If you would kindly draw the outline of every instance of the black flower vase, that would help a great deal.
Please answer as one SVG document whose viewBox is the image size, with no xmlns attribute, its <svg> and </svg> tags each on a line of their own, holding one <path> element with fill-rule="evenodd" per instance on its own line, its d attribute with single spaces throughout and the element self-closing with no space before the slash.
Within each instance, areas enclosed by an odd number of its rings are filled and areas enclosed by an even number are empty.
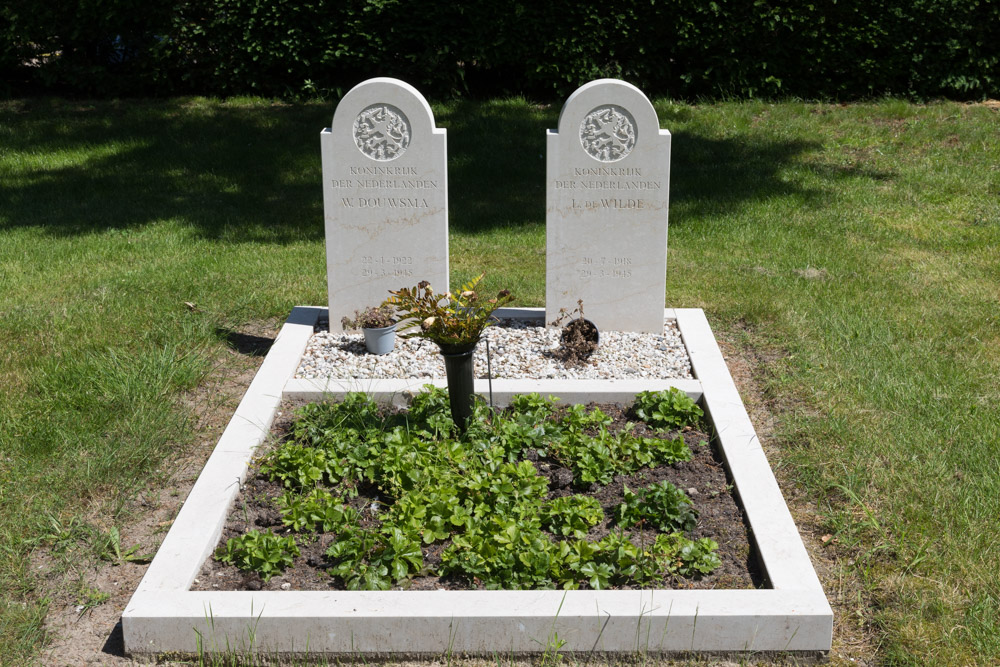
<svg viewBox="0 0 1000 667">
<path fill-rule="evenodd" d="M 454 345 L 439 344 L 440 351 L 444 359 L 452 420 L 464 434 L 473 411 L 474 391 L 474 352 L 479 340 L 470 343 Z"/>
</svg>

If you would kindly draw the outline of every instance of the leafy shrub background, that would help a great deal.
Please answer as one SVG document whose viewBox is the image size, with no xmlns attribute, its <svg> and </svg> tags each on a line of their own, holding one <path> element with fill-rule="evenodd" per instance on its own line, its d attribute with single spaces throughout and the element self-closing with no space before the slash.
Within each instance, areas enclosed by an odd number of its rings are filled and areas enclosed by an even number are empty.
<svg viewBox="0 0 1000 667">
<path fill-rule="evenodd" d="M 888 94 L 922 97 L 975 98 L 1000 94 L 1000 3 L 983 0 L 891 0 L 881 3 L 853 0 L 802 3 L 797 1 L 620 0 L 614 3 L 543 2 L 476 0 L 455 4 L 421 0 L 214 0 L 81 0 L 55 3 L 9 0 L 0 7 L 0 72 L 10 91 L 36 88 L 88 94 L 171 94 L 181 92 L 335 97 L 365 78 L 387 74 L 405 79 L 430 95 L 564 95 L 587 80 L 604 76 L 625 78 L 653 96 L 792 96 L 848 99 Z"/>
</svg>

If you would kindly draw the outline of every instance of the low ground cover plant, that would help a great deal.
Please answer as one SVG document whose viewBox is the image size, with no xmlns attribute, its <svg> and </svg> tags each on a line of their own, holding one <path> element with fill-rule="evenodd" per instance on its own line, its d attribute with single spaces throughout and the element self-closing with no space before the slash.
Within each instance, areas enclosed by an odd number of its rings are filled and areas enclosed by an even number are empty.
<svg viewBox="0 0 1000 667">
<path fill-rule="evenodd" d="M 557 409 L 552 400 L 535 394 L 516 396 L 507 410 L 498 413 L 478 404 L 464 434 L 452 422 L 445 391 L 431 387 L 414 397 L 408 412 L 385 413 L 363 393 L 348 394 L 341 403 L 313 403 L 298 409 L 289 439 L 264 456 L 259 473 L 284 490 L 272 500 L 289 535 L 282 537 L 254 530 L 231 539 L 217 551 L 216 559 L 259 574 L 265 581 L 291 563 L 300 545 L 314 542 L 321 535 L 333 536 L 322 558 L 329 575 L 351 590 L 382 590 L 403 586 L 415 575 L 430 574 L 488 588 L 602 588 L 654 584 L 672 576 L 708 574 L 720 565 L 717 544 L 709 538 L 691 539 L 685 534 L 697 525 L 698 511 L 684 491 L 665 481 L 625 492 L 625 502 L 613 509 L 614 529 L 597 539 L 588 539 L 589 530 L 606 519 L 605 507 L 584 492 L 607 485 L 615 475 L 690 460 L 692 452 L 679 433 L 660 432 L 656 438 L 636 434 L 636 423 L 610 431 L 611 418 L 598 407 L 571 406 Z M 669 390 L 641 400 L 672 403 L 678 427 L 696 424 L 702 413 L 693 402 L 686 406 Z M 566 475 L 563 493 L 553 496 L 554 469 Z"/>
<path fill-rule="evenodd" d="M 252 530 L 241 537 L 228 540 L 225 546 L 217 551 L 216 556 L 220 561 L 232 564 L 242 569 L 255 571 L 266 581 L 290 565 L 293 558 L 300 553 L 293 537 L 276 535 L 272 532 Z"/>
<path fill-rule="evenodd" d="M 678 428 L 690 423 L 694 423 L 705 415 L 703 411 L 686 393 L 679 391 L 647 391 L 637 394 L 633 408 L 637 416 L 652 427 L 661 429 Z"/>
</svg>

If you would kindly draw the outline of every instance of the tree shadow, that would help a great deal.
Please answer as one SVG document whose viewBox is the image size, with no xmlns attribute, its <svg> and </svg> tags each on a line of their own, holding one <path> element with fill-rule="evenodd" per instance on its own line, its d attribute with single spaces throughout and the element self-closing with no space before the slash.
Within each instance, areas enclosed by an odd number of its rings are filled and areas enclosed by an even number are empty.
<svg viewBox="0 0 1000 667">
<path fill-rule="evenodd" d="M 559 105 L 536 105 L 520 100 L 495 102 L 459 102 L 437 116 L 438 123 L 448 127 L 450 228 L 465 233 L 545 222 L 545 171 L 546 131 L 557 127 Z M 820 141 L 762 139 L 759 135 L 718 138 L 687 129 L 674 129 L 690 120 L 690 110 L 684 118 L 661 117 L 661 126 L 672 130 L 672 151 L 670 189 L 670 223 L 674 226 L 695 218 L 708 218 L 715 223 L 739 208 L 777 197 L 793 197 L 807 205 L 821 206 L 837 194 L 839 181 L 851 178 L 886 180 L 893 174 L 852 166 L 833 165 L 809 158 L 823 149 Z M 808 158 L 810 171 L 822 177 L 820 187 L 809 187 L 783 176 L 790 166 L 800 165 Z"/>
<path fill-rule="evenodd" d="M 232 107 L 186 100 L 80 103 L 34 100 L 1 115 L 6 147 L 23 155 L 39 156 L 39 166 L 6 176 L 0 194 L 0 227 L 37 227 L 52 235 L 63 236 L 137 227 L 154 221 L 173 220 L 194 230 L 201 237 L 237 242 L 252 241 L 279 243 L 323 238 L 322 195 L 319 174 L 319 132 L 333 113 L 317 105 Z"/>
<path fill-rule="evenodd" d="M 532 104 L 523 100 L 502 100 L 489 102 L 467 101 L 458 102 L 436 115 L 436 122 L 448 128 L 449 174 L 449 225 L 451 229 L 466 233 L 545 222 L 545 141 L 547 129 L 556 127 L 559 111 L 558 106 Z"/>
<path fill-rule="evenodd" d="M 887 180 L 893 178 L 893 174 L 857 166 L 833 165 L 811 158 L 822 150 L 822 142 L 801 140 L 762 140 L 758 137 L 715 138 L 683 130 L 672 134 L 670 213 L 670 225 L 677 225 L 693 219 L 702 219 L 711 223 L 722 222 L 722 218 L 743 207 L 777 198 L 793 198 L 802 205 L 812 208 L 829 205 L 837 197 L 841 182 L 847 179 Z M 804 168 L 821 177 L 819 186 L 802 185 L 800 178 L 784 176 L 790 167 Z"/>
<path fill-rule="evenodd" d="M 200 237 L 230 242 L 284 243 L 321 240 L 324 236 L 319 131 L 330 124 L 335 104 L 317 104 L 236 106 L 196 100 L 78 103 L 37 99 L 0 106 L 0 127 L 6 148 L 26 161 L 37 160 L 37 166 L 4 175 L 0 196 L 0 227 L 36 227 L 55 237 L 131 227 L 173 219 Z M 450 229 L 464 234 L 545 222 L 545 135 L 558 121 L 559 105 L 540 105 L 516 99 L 492 101 L 462 101 L 436 107 L 436 121 L 448 129 Z M 718 219 L 740 207 L 775 197 L 793 197 L 818 206 L 836 196 L 838 182 L 847 178 L 888 179 L 892 174 L 834 165 L 809 157 L 822 149 L 819 141 L 771 139 L 753 135 L 719 138 L 685 128 L 686 119 L 667 117 L 660 124 L 673 130 L 671 177 L 671 225 L 698 218 Z M 821 181 L 812 189 L 782 173 L 806 159 Z"/>
</svg>

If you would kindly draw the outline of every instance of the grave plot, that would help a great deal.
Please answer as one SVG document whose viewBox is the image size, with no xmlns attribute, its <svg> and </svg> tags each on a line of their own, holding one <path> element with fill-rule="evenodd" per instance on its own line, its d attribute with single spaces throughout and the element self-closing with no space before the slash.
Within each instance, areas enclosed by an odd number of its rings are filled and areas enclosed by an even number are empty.
<svg viewBox="0 0 1000 667">
<path fill-rule="evenodd" d="M 832 613 L 702 310 L 671 310 L 690 357 L 694 381 L 664 381 L 665 386 L 681 385 L 705 410 L 745 515 L 767 588 L 739 590 L 521 591 L 195 591 L 191 585 L 217 544 L 227 516 L 256 449 L 267 435 L 281 399 L 303 395 L 293 377 L 306 345 L 325 309 L 300 307 L 291 314 L 124 613 L 125 650 L 134 655 L 179 652 L 242 650 L 266 653 L 407 654 L 542 652 L 556 632 L 566 651 L 808 651 L 829 651 L 832 639 Z M 624 386 L 606 390 L 601 402 L 629 402 L 634 393 Z M 567 386 L 567 380 L 536 381 L 535 392 L 560 395 L 555 385 Z M 575 381 L 577 396 L 588 396 L 586 380 Z"/>
<path fill-rule="evenodd" d="M 603 80 L 584 85 L 566 101 L 557 130 L 548 135 L 546 310 L 504 308 L 495 315 L 540 325 L 580 306 L 617 349 L 626 345 L 609 332 L 630 332 L 658 337 L 655 349 L 631 349 L 635 367 L 602 375 L 555 370 L 540 374 L 508 372 L 498 358 L 498 373 L 474 379 L 474 390 L 502 407 L 518 394 L 536 393 L 573 404 L 631 404 L 639 392 L 678 388 L 700 404 L 746 520 L 750 551 L 757 556 L 764 586 L 738 589 L 530 590 L 243 591 L 197 590 L 192 586 L 220 539 L 228 514 L 283 400 L 318 400 L 361 390 L 383 403 L 401 404 L 424 384 L 445 385 L 433 371 L 381 375 L 375 372 L 296 373 L 321 319 L 338 335 L 342 318 L 355 310 L 378 305 L 390 290 L 428 279 L 440 293 L 448 289 L 447 208 L 444 131 L 436 129 L 426 100 L 406 83 L 378 78 L 353 88 L 338 105 L 332 128 L 322 134 L 324 187 L 330 308 L 294 308 L 123 614 L 125 648 L 131 654 L 249 651 L 272 655 L 313 653 L 339 655 L 479 653 L 486 655 L 544 652 L 558 642 L 564 652 L 828 651 L 832 640 L 832 613 L 704 314 L 697 309 L 664 309 L 670 135 L 659 128 L 653 108 L 639 89 L 619 81 Z M 662 364 L 662 347 L 677 352 L 676 364 Z"/>
</svg>

